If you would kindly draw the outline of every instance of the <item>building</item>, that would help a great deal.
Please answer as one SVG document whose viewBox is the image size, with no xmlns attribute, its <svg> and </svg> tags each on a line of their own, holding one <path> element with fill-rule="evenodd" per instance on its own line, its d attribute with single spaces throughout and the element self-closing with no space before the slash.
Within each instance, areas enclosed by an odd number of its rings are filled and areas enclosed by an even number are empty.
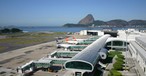
<svg viewBox="0 0 146 76">
<path fill-rule="evenodd" d="M 138 64 L 142 70 L 142 73 L 143 71 L 146 76 L 146 39 L 145 41 L 146 37 L 146 36 L 139 36 L 141 37 L 137 37 L 136 36 L 135 41 L 130 41 L 130 43 L 128 47 L 130 53 L 132 57 L 136 62 L 137 64 L 138 62 Z"/>
<path fill-rule="evenodd" d="M 100 36 L 104 35 L 104 32 L 99 30 L 81 30 L 80 33 L 80 35 L 96 35 Z"/>
<path fill-rule="evenodd" d="M 75 74 L 75 76 L 84 76 L 82 75 L 86 72 L 92 72 L 97 64 L 99 63 L 99 59 L 104 59 L 106 58 L 106 54 L 108 50 L 104 49 L 105 44 L 106 40 L 111 36 L 109 35 L 105 35 L 101 37 L 95 41 L 90 45 L 88 46 L 80 52 L 77 54 L 72 58 L 66 62 L 65 61 L 64 66 L 66 70 L 70 70 L 74 72 Z"/>
<path fill-rule="evenodd" d="M 31 70 L 30 71 L 38 67 L 38 68 L 41 67 L 48 68 L 52 66 L 52 65 L 59 64 L 65 68 L 67 70 L 71 70 L 74 74 L 76 76 L 82 76 L 86 73 L 89 73 L 94 71 L 95 67 L 96 67 L 100 68 L 101 66 L 104 67 L 100 61 L 98 60 L 103 59 L 105 59 L 108 51 L 107 48 L 110 49 L 122 49 L 127 52 L 127 47 L 128 49 L 128 51 L 133 59 L 135 60 L 137 65 L 139 65 L 142 70 L 138 72 L 143 72 L 143 75 L 141 76 L 146 76 L 146 38 L 146 34 L 140 32 L 133 29 L 128 29 L 130 30 L 119 30 L 117 31 L 117 35 L 115 38 L 115 33 L 113 37 L 110 36 L 112 35 L 103 35 L 108 33 L 105 33 L 105 32 L 97 30 L 82 30 L 80 33 L 80 35 L 98 35 L 91 38 L 86 39 L 73 46 L 70 46 L 67 48 L 71 50 L 69 50 L 63 51 L 65 50 L 59 51 L 55 51 L 52 53 L 47 55 L 47 57 L 44 57 L 36 61 L 32 61 L 21 67 L 21 69 L 27 70 Z M 99 64 L 100 66 L 100 67 L 95 65 Z M 85 45 L 87 46 L 82 46 Z M 111 34 L 113 34 L 112 32 Z"/>
</svg>

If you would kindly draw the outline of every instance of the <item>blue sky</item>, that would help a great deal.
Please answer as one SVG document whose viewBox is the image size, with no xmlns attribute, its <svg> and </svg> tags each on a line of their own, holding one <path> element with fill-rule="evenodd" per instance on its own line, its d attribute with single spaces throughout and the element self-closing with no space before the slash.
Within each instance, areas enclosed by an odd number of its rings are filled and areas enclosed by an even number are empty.
<svg viewBox="0 0 146 76">
<path fill-rule="evenodd" d="M 99 20 L 108 21 L 114 19 L 123 19 L 128 21 L 134 19 L 139 19 L 146 20 L 146 0 L 0 0 L 0 26 L 3 25 L 18 25 L 37 26 L 60 26 L 67 23 L 77 23 L 88 14 L 92 14 L 94 16 L 95 20 Z"/>
</svg>

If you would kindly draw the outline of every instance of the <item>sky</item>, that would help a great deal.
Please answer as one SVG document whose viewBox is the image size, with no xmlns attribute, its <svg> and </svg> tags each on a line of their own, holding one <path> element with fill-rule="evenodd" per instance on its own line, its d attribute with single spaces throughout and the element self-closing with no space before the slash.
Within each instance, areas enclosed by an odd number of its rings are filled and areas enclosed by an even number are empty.
<svg viewBox="0 0 146 76">
<path fill-rule="evenodd" d="M 93 15 L 95 20 L 99 20 L 108 21 L 114 19 L 121 19 L 129 21 L 133 19 L 139 19 L 146 20 L 146 0 L 0 0 L 0 26 L 16 25 L 19 26 L 61 26 L 67 23 L 77 23 L 88 14 L 92 14 Z"/>
</svg>

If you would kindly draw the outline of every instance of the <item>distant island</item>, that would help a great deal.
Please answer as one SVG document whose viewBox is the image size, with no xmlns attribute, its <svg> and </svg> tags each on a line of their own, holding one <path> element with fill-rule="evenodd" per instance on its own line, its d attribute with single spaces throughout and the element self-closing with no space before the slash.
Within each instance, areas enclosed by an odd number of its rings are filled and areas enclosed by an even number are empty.
<svg viewBox="0 0 146 76">
<path fill-rule="evenodd" d="M 65 27 L 146 27 L 146 20 L 132 20 L 128 21 L 120 19 L 118 19 L 107 21 L 106 22 L 101 20 L 94 20 L 94 16 L 93 18 L 92 14 L 88 14 L 87 16 L 82 19 L 76 24 L 68 23 L 62 26 Z"/>
<path fill-rule="evenodd" d="M 17 28 L 3 28 L 1 29 L 0 30 L 0 35 L 2 34 L 6 34 L 19 33 L 24 31 Z"/>
</svg>

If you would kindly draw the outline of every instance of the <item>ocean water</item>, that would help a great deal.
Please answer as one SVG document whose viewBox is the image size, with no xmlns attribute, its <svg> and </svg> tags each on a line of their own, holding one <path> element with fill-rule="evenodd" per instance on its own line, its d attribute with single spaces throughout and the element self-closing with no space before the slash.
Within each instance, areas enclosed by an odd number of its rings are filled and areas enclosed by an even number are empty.
<svg viewBox="0 0 146 76">
<path fill-rule="evenodd" d="M 113 28 L 109 27 L 93 27 L 95 28 L 91 27 L 68 27 L 54 26 L 19 26 L 18 28 L 26 32 L 78 32 L 82 30 L 97 30 L 108 29 L 117 30 L 124 29 L 128 29 L 128 28 L 114 27 Z M 143 29 L 146 29 L 146 28 L 135 28 L 137 29 L 141 29 L 139 30 Z"/>
</svg>

